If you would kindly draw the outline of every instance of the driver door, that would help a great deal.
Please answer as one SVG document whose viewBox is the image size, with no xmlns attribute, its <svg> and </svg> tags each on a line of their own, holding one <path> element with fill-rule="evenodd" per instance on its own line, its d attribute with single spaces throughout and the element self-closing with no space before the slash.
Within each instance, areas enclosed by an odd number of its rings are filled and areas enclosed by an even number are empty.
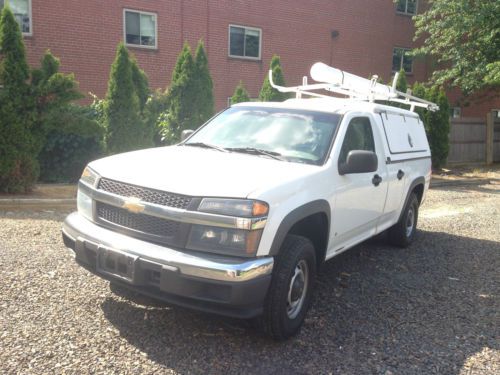
<svg viewBox="0 0 500 375">
<path fill-rule="evenodd" d="M 345 162 L 349 152 L 353 150 L 374 151 L 378 157 L 378 164 L 376 172 L 362 173 L 354 173 L 339 175 L 338 167 L 334 168 L 335 178 L 335 209 L 332 215 L 332 226 L 330 234 L 330 243 L 335 245 L 329 248 L 332 255 L 348 248 L 375 234 L 378 220 L 383 213 L 387 191 L 387 173 L 384 159 L 380 156 L 382 152 L 382 146 L 379 134 L 374 128 L 372 120 L 367 116 L 352 116 L 344 119 L 344 124 L 339 135 L 342 142 L 337 142 L 340 146 L 333 155 L 334 166 Z"/>
</svg>

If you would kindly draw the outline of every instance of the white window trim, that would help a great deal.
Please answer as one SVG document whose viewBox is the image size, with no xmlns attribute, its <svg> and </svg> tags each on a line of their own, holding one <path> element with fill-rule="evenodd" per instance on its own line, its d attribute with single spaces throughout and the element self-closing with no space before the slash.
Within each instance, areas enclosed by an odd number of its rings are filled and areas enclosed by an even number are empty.
<svg viewBox="0 0 500 375">
<path fill-rule="evenodd" d="M 29 33 L 23 32 L 22 33 L 23 36 L 32 36 L 33 34 L 33 27 L 32 8 L 32 0 L 28 0 L 28 7 L 29 25 L 30 31 Z M 10 0 L 4 0 L 4 6 L 8 4 L 9 4 Z M 0 10 L 1 12 L 1 7 Z"/>
<path fill-rule="evenodd" d="M 151 49 L 157 49 L 158 47 L 158 17 L 157 13 L 150 12 L 133 9 L 128 8 L 124 8 L 123 11 L 123 36 L 124 44 L 128 47 L 136 48 Z M 130 12 L 147 15 L 151 15 L 155 17 L 155 44 L 154 46 L 150 46 L 138 44 L 131 44 L 127 43 L 126 34 L 126 11 Z"/>
<path fill-rule="evenodd" d="M 461 107 L 452 107 L 452 116 L 450 117 L 455 118 L 461 118 Z"/>
<path fill-rule="evenodd" d="M 394 56 L 394 52 L 396 49 L 403 50 L 406 52 L 408 51 L 412 51 L 412 49 L 411 48 L 403 47 L 393 47 L 393 55 L 391 56 Z M 391 71 L 394 73 L 399 72 L 402 68 L 403 70 L 403 60 L 404 56 L 401 56 L 400 67 L 397 71 L 393 70 Z M 411 70 L 407 72 L 405 71 L 406 74 L 413 74 L 413 67 L 414 63 L 413 58 L 412 56 Z"/>
<path fill-rule="evenodd" d="M 244 59 L 247 60 L 260 61 L 262 58 L 262 29 L 260 28 L 246 26 L 234 24 L 229 24 L 228 29 L 228 56 L 232 58 Z M 230 43 L 231 37 L 231 27 L 237 27 L 260 32 L 259 33 L 259 50 L 258 57 L 243 56 L 235 55 L 231 55 Z"/>
<path fill-rule="evenodd" d="M 397 4 L 396 7 L 396 13 L 401 15 L 410 16 L 414 16 L 418 14 L 418 10 L 419 2 L 420 1 L 416 0 L 415 9 L 415 13 L 411 13 L 407 12 L 408 4 L 408 0 L 405 0 L 405 11 L 401 11 L 397 10 Z"/>
</svg>

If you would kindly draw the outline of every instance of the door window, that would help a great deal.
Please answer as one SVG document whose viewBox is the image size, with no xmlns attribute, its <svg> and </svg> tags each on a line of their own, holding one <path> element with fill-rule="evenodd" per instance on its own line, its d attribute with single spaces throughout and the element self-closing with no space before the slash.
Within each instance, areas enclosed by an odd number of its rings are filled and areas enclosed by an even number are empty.
<svg viewBox="0 0 500 375">
<path fill-rule="evenodd" d="M 367 117 L 358 117 L 351 120 L 348 126 L 339 156 L 339 163 L 345 163 L 348 155 L 350 151 L 355 150 L 375 151 L 374 139 L 370 121 Z"/>
</svg>

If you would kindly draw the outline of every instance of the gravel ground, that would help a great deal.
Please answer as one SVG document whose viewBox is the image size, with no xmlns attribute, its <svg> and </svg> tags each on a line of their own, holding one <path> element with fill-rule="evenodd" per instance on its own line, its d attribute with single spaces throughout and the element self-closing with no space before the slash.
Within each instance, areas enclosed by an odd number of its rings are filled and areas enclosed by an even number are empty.
<svg viewBox="0 0 500 375">
<path fill-rule="evenodd" d="M 66 211 L 28 211 L 0 212 L 0 372 L 12 374 L 73 373 L 188 373 L 219 374 L 223 373 L 324 374 L 500 374 L 500 368 L 500 272 L 500 185 L 485 185 L 433 189 L 420 212 L 419 239 L 408 249 L 391 248 L 379 239 L 360 245 L 327 263 L 319 278 L 314 303 L 301 333 L 295 338 L 283 343 L 275 343 L 253 331 L 248 323 L 155 304 L 150 300 L 138 298 L 132 300 L 111 293 L 108 283 L 77 267 L 61 243 L 60 227 Z"/>
</svg>

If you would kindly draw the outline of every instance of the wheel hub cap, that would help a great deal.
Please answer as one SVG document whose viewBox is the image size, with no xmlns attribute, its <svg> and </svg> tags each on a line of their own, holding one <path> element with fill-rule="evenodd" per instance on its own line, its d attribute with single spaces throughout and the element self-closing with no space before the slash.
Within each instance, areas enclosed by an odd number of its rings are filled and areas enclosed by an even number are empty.
<svg viewBox="0 0 500 375">
<path fill-rule="evenodd" d="M 413 208 L 410 208 L 408 212 L 406 223 L 406 236 L 409 237 L 410 237 L 413 231 L 415 216 Z"/>
<path fill-rule="evenodd" d="M 296 266 L 293 274 L 290 281 L 288 294 L 287 299 L 287 314 L 290 319 L 294 319 L 300 312 L 304 303 L 307 292 L 308 284 L 308 272 L 309 272 L 306 260 L 301 260 Z"/>
</svg>

